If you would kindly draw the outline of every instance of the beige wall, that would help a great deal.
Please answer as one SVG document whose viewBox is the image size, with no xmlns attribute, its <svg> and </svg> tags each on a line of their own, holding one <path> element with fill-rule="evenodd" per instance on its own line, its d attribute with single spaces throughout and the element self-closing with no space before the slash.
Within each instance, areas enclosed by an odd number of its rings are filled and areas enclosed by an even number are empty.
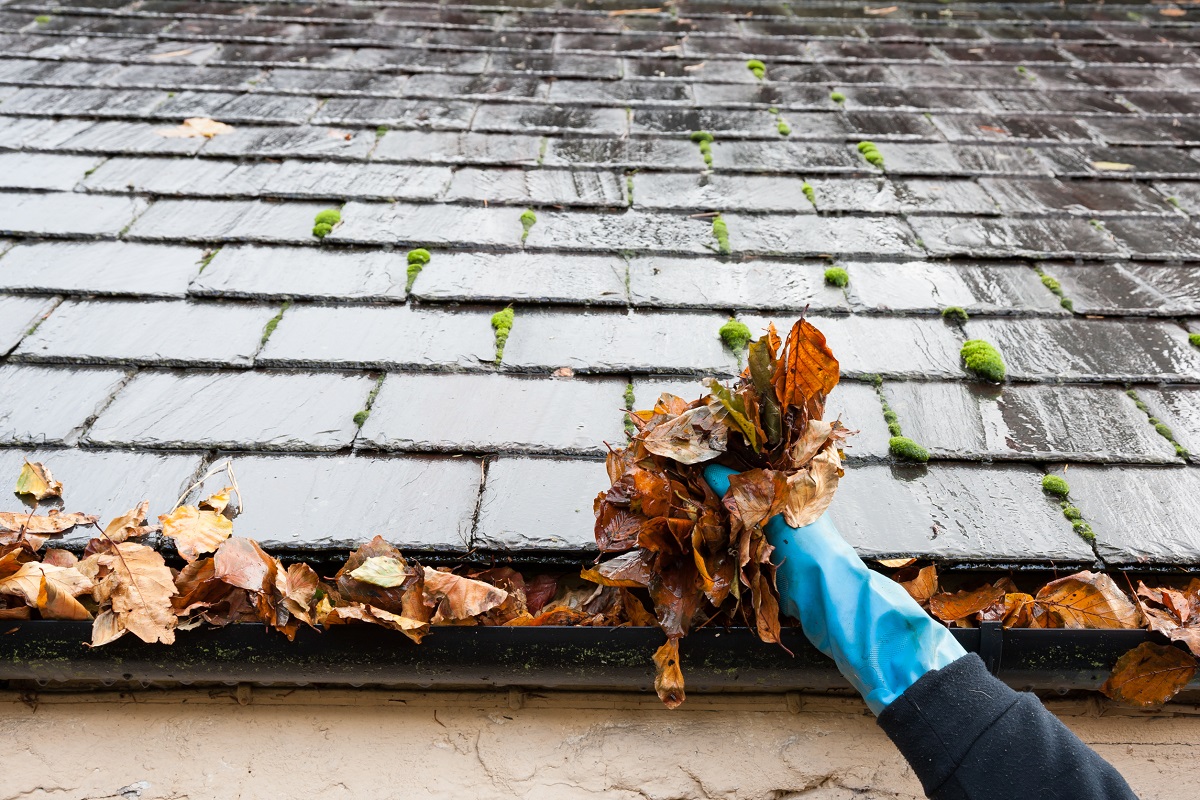
<svg viewBox="0 0 1200 800">
<path fill-rule="evenodd" d="M 652 696 L 619 694 L 436 693 L 243 689 L 204 691 L 24 695 L 0 692 L 0 800 L 50 798 L 274 798 L 301 800 L 434 797 L 639 800 L 837 798 L 921 798 L 914 778 L 858 700 L 810 696 L 692 696 L 679 711 L 665 711 Z M 1180 707 L 1176 714 L 1128 715 L 1091 701 L 1053 704 L 1057 714 L 1123 772 L 1143 800 L 1193 799 L 1200 770 L 1200 718 L 1195 707 Z"/>
</svg>

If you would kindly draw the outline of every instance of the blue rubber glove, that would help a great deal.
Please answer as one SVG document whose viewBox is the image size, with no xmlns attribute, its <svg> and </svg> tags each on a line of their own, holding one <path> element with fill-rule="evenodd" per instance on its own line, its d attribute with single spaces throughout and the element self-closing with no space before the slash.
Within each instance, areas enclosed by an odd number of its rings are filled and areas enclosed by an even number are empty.
<svg viewBox="0 0 1200 800">
<path fill-rule="evenodd" d="M 778 563 L 777 582 L 783 612 L 800 620 L 805 635 L 821 652 L 834 659 L 842 675 L 854 685 L 877 716 L 927 672 L 945 667 L 967 653 L 948 630 L 921 609 L 900 584 L 868 569 L 851 547 L 840 536 L 827 513 L 810 525 L 798 529 L 787 526 L 780 514 L 765 524 L 766 537 L 775 550 L 772 562 Z M 704 477 L 714 492 L 723 497 L 729 489 L 729 476 L 736 473 L 727 467 L 712 464 L 704 469 Z"/>
</svg>

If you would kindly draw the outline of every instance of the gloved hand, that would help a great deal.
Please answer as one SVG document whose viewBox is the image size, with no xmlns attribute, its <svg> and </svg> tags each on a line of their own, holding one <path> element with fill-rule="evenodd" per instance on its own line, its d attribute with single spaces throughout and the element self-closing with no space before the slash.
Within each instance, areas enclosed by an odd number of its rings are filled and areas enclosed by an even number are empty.
<svg viewBox="0 0 1200 800">
<path fill-rule="evenodd" d="M 766 537 L 775 550 L 772 561 L 778 565 L 777 582 L 783 612 L 800 620 L 805 635 L 820 651 L 834 659 L 841 673 L 855 686 L 876 716 L 928 671 L 943 668 L 967 653 L 948 630 L 926 614 L 898 583 L 868 569 L 851 547 L 841 538 L 827 513 L 810 525 L 798 529 L 787 526 L 780 514 L 765 524 Z M 726 495 L 733 469 L 711 464 L 703 470 L 707 483 L 720 496 Z"/>
</svg>

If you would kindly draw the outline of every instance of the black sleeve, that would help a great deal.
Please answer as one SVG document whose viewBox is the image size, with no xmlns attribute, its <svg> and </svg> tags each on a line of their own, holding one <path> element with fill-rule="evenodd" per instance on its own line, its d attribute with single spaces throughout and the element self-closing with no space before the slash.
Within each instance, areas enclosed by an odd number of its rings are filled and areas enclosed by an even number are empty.
<svg viewBox="0 0 1200 800">
<path fill-rule="evenodd" d="M 977 655 L 971 653 L 944 668 L 926 674 L 879 715 L 878 723 L 908 761 L 931 800 L 1136 800 L 1134 793 L 1117 771 L 1071 732 L 1031 694 L 1014 692 L 990 674 Z"/>
</svg>

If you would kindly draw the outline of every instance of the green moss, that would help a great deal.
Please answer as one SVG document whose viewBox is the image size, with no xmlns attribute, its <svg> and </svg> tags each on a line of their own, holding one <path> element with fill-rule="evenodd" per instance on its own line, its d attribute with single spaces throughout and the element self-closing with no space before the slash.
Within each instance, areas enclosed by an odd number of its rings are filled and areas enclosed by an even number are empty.
<svg viewBox="0 0 1200 800">
<path fill-rule="evenodd" d="M 539 151 L 536 160 L 536 164 L 540 167 L 543 163 L 548 149 L 549 137 L 543 137 L 540 142 L 539 147 Z"/>
<path fill-rule="evenodd" d="M 956 306 L 948 306 L 942 310 L 941 315 L 944 320 L 960 323 L 966 323 L 969 319 L 969 315 L 962 307 Z"/>
<path fill-rule="evenodd" d="M 341 221 L 341 212 L 337 209 L 326 209 L 317 213 L 314 220 L 314 226 L 311 233 L 318 238 L 323 238 L 330 233 L 333 227 Z"/>
<path fill-rule="evenodd" d="M 703 143 L 711 143 L 714 139 L 713 135 L 706 131 L 695 131 L 690 134 L 691 141 L 698 144 Z"/>
<path fill-rule="evenodd" d="M 1200 348 L 1200 333 L 1192 333 L 1188 335 L 1188 340 L 1191 345 L 1195 347 Z"/>
<path fill-rule="evenodd" d="M 1182 210 L 1181 204 L 1177 197 L 1171 196 L 1166 198 L 1166 201 L 1177 209 Z"/>
<path fill-rule="evenodd" d="M 1063 296 L 1060 300 L 1060 306 L 1069 311 L 1073 312 L 1073 301 L 1069 298 Z"/>
<path fill-rule="evenodd" d="M 365 423 L 369 417 L 370 413 L 368 410 L 364 409 L 355 413 L 353 417 L 353 421 L 356 427 L 361 428 Z"/>
<path fill-rule="evenodd" d="M 834 102 L 839 104 L 843 104 L 846 99 L 845 95 L 839 91 L 832 91 L 830 95 L 830 100 Z"/>
<path fill-rule="evenodd" d="M 353 419 L 355 425 L 360 429 L 369 417 L 375 400 L 379 393 L 385 378 L 385 374 L 380 374 L 376 379 L 375 383 L 365 402 L 364 408 L 354 414 Z"/>
<path fill-rule="evenodd" d="M 1126 390 L 1126 395 L 1132 399 L 1139 410 L 1146 414 L 1148 423 L 1154 428 L 1156 432 L 1171 444 L 1176 455 L 1181 458 L 1188 458 L 1188 451 L 1175 440 L 1173 432 L 1170 427 L 1151 414 L 1150 409 L 1133 388 Z"/>
<path fill-rule="evenodd" d="M 200 267 L 198 274 L 202 274 L 207 267 L 220 251 L 221 248 L 214 248 L 216 249 L 209 250 L 204 253 L 199 263 Z"/>
<path fill-rule="evenodd" d="M 1017 72 L 1030 81 L 1036 81 L 1037 79 L 1025 66 L 1020 65 L 1015 68 Z"/>
<path fill-rule="evenodd" d="M 858 143 L 857 148 L 860 153 L 868 163 L 880 169 L 884 169 L 884 161 L 882 155 L 873 142 L 864 140 Z"/>
<path fill-rule="evenodd" d="M 634 411 L 635 401 L 634 388 L 632 383 L 628 383 L 625 389 L 624 396 L 625 409 L 628 413 Z M 624 428 L 627 435 L 631 438 L 636 434 L 636 427 L 632 421 L 629 414 L 625 414 Z"/>
<path fill-rule="evenodd" d="M 1076 520 L 1072 522 L 1072 528 L 1075 533 L 1088 542 L 1093 542 L 1095 539 L 1095 534 L 1088 522 L 1081 520 Z"/>
<path fill-rule="evenodd" d="M 523 228 L 522 239 L 521 237 L 522 244 L 526 240 L 532 227 L 536 224 L 537 220 L 536 214 L 531 209 L 526 209 L 520 216 L 520 221 Z"/>
<path fill-rule="evenodd" d="M 1069 520 L 1074 521 L 1082 519 L 1082 513 L 1080 509 L 1072 505 L 1068 501 L 1063 501 L 1061 505 L 1063 516 Z"/>
<path fill-rule="evenodd" d="M 265 345 L 282 319 L 286 311 L 292 304 L 290 300 L 283 302 L 278 313 L 266 323 L 261 339 L 260 344 Z"/>
<path fill-rule="evenodd" d="M 40 15 L 35 18 L 35 22 L 40 25 L 48 24 L 52 21 L 52 17 L 48 15 Z"/>
<path fill-rule="evenodd" d="M 726 347 L 734 353 L 740 355 L 747 347 L 753 336 L 749 329 L 743 322 L 731 317 L 719 330 L 719 336 Z"/>
<path fill-rule="evenodd" d="M 431 254 L 426 248 L 417 248 L 407 252 L 407 263 L 411 265 L 416 264 L 423 265 L 428 264 L 431 259 Z"/>
<path fill-rule="evenodd" d="M 491 324 L 495 334 L 495 365 L 501 365 L 505 345 L 510 334 L 515 317 L 515 312 L 511 306 L 493 314 Z"/>
<path fill-rule="evenodd" d="M 1062 294 L 1061 283 L 1051 276 L 1042 273 L 1041 278 L 1042 284 L 1052 292 L 1058 295 Z"/>
<path fill-rule="evenodd" d="M 632 207 L 634 204 L 634 173 L 631 172 L 626 175 L 626 183 L 627 201 L 628 205 Z"/>
<path fill-rule="evenodd" d="M 850 278 L 847 270 L 841 267 L 828 267 L 824 273 L 824 280 L 826 284 L 839 288 L 843 288 L 847 286 Z"/>
<path fill-rule="evenodd" d="M 900 460 L 922 463 L 928 462 L 930 456 L 928 450 L 907 437 L 901 436 L 892 436 L 889 441 L 889 451 L 892 456 Z"/>
<path fill-rule="evenodd" d="M 379 125 L 376 129 L 375 134 L 377 138 L 381 138 L 385 136 L 390 130 L 389 126 L 385 125 Z"/>
<path fill-rule="evenodd" d="M 706 165 L 711 170 L 713 162 L 711 147 L 714 138 L 712 134 L 706 131 L 695 131 L 690 135 L 690 139 L 697 144 Z"/>
<path fill-rule="evenodd" d="M 785 137 L 790 136 L 791 129 L 787 122 L 780 118 L 777 123 L 777 130 L 780 135 Z"/>
<path fill-rule="evenodd" d="M 1069 494 L 1069 485 L 1065 479 L 1059 475 L 1049 474 L 1043 477 L 1042 482 L 1042 488 L 1045 493 L 1066 499 Z"/>
<path fill-rule="evenodd" d="M 801 188 L 803 193 L 808 200 L 815 208 L 817 205 L 815 190 L 813 186 L 807 181 L 803 181 Z"/>
<path fill-rule="evenodd" d="M 762 80 L 765 78 L 766 68 L 765 64 L 761 60 L 755 59 L 751 59 L 746 62 L 746 67 L 754 74 L 757 79 Z"/>
<path fill-rule="evenodd" d="M 999 383 L 1005 379 L 1006 367 L 998 350 L 993 345 L 983 340 L 975 339 L 966 341 L 959 352 L 966 370 L 983 379 Z"/>
<path fill-rule="evenodd" d="M 712 227 L 712 233 L 718 244 L 718 250 L 723 254 L 729 254 L 731 250 L 728 234 L 728 229 L 726 223 L 720 214 L 713 218 Z"/>
</svg>

